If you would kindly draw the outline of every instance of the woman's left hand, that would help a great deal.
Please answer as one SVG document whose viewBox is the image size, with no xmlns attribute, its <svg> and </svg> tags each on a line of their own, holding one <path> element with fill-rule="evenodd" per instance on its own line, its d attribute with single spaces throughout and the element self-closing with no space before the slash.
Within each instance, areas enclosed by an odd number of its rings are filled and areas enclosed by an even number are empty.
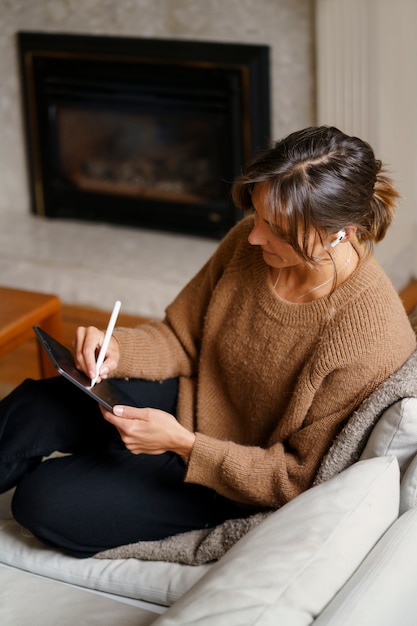
<svg viewBox="0 0 417 626">
<path fill-rule="evenodd" d="M 116 427 L 126 448 L 134 454 L 161 454 L 167 451 L 172 451 L 186 458 L 190 456 L 195 440 L 195 435 L 180 425 L 174 416 L 162 410 L 151 408 L 139 408 L 127 406 L 115 406 L 112 413 L 101 407 L 104 418 Z"/>
</svg>

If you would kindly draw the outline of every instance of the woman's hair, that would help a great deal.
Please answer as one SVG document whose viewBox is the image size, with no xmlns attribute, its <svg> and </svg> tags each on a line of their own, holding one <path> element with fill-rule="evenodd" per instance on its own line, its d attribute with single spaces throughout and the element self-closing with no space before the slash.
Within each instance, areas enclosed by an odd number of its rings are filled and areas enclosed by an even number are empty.
<svg viewBox="0 0 417 626">
<path fill-rule="evenodd" d="M 396 203 L 399 196 L 390 178 L 384 174 L 381 161 L 377 160 L 370 145 L 356 137 L 352 137 L 333 127 L 322 126 L 308 128 L 292 133 L 255 157 L 244 169 L 242 173 L 235 181 L 232 188 L 232 197 L 235 204 L 245 211 L 252 209 L 251 196 L 255 183 L 266 183 L 269 195 L 268 218 L 272 229 L 284 222 L 287 240 L 303 259 L 313 261 L 308 246 L 308 236 L 312 228 L 320 235 L 334 233 L 350 225 L 357 226 L 357 239 L 369 249 L 376 243 L 383 239 L 395 213 Z"/>
</svg>

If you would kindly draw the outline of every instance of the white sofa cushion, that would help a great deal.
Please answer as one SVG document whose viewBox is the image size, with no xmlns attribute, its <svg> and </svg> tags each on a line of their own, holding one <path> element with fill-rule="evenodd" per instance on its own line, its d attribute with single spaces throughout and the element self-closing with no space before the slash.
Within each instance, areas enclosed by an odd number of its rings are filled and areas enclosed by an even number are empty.
<svg viewBox="0 0 417 626">
<path fill-rule="evenodd" d="M 194 567 L 175 563 L 155 562 L 145 562 L 134 559 L 115 560 L 89 558 L 80 559 L 65 555 L 51 548 L 46 547 L 14 521 L 9 519 L 0 521 L 0 562 L 13 567 L 53 579 L 83 587 L 149 602 L 165 606 L 171 605 L 203 575 L 209 570 L 210 564 Z"/>
<path fill-rule="evenodd" d="M 367 459 L 377 456 L 385 456 L 393 454 L 397 457 L 401 472 L 404 472 L 411 459 L 417 454 L 417 398 L 411 397 L 407 397 L 396 402 L 389 407 L 382 415 L 376 424 L 371 433 L 360 459 Z"/>
<path fill-rule="evenodd" d="M 149 626 L 164 609 L 151 605 L 135 606 L 132 601 L 119 601 L 112 596 L 79 589 L 62 583 L 23 572 L 19 570 L 0 565 L 0 623 L 4 626 L 72 626 L 76 624 L 92 626 Z"/>
<path fill-rule="evenodd" d="M 307 491 L 266 519 L 244 537 L 188 592 L 155 621 L 155 626 L 182 626 L 186 624 L 210 626 L 231 626 L 247 624 L 298 626 L 310 624 L 347 580 L 380 537 L 397 517 L 399 502 L 399 470 L 397 460 L 392 456 L 371 459 L 357 463 L 334 478 Z"/>
<path fill-rule="evenodd" d="M 400 626 L 414 626 L 417 622 L 417 607 L 415 555 L 417 551 L 417 509 L 412 509 L 400 517 L 386 533 L 350 579 L 314 623 L 314 626 L 392 626 L 396 624 Z"/>
</svg>

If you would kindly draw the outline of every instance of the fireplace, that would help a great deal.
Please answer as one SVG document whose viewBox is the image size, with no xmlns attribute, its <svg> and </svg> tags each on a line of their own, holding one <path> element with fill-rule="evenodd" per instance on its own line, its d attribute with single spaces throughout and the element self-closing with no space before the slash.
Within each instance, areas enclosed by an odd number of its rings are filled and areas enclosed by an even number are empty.
<svg viewBox="0 0 417 626">
<path fill-rule="evenodd" d="M 221 238 L 241 216 L 230 200 L 231 181 L 254 152 L 268 142 L 270 133 L 269 54 L 268 46 L 256 45 L 23 32 L 18 34 L 32 211 L 43 216 L 100 221 Z"/>
</svg>

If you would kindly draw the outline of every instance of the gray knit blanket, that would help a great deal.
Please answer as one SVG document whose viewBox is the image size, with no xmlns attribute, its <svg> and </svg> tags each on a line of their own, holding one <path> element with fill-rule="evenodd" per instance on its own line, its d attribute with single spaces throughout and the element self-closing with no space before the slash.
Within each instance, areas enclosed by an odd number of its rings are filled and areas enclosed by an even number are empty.
<svg viewBox="0 0 417 626">
<path fill-rule="evenodd" d="M 359 459 L 369 437 L 371 431 L 379 418 L 386 409 L 400 399 L 408 397 L 417 397 L 417 349 L 407 361 L 366 399 L 351 416 L 323 459 L 314 481 L 316 485 L 328 480 L 348 467 Z M 157 541 L 142 541 L 114 548 L 97 554 L 95 558 L 110 559 L 134 558 L 142 560 L 175 562 L 190 565 L 198 565 L 217 560 L 251 529 L 274 511 L 268 511 L 243 518 L 228 520 L 214 528 L 192 531 L 180 534 Z"/>
</svg>

